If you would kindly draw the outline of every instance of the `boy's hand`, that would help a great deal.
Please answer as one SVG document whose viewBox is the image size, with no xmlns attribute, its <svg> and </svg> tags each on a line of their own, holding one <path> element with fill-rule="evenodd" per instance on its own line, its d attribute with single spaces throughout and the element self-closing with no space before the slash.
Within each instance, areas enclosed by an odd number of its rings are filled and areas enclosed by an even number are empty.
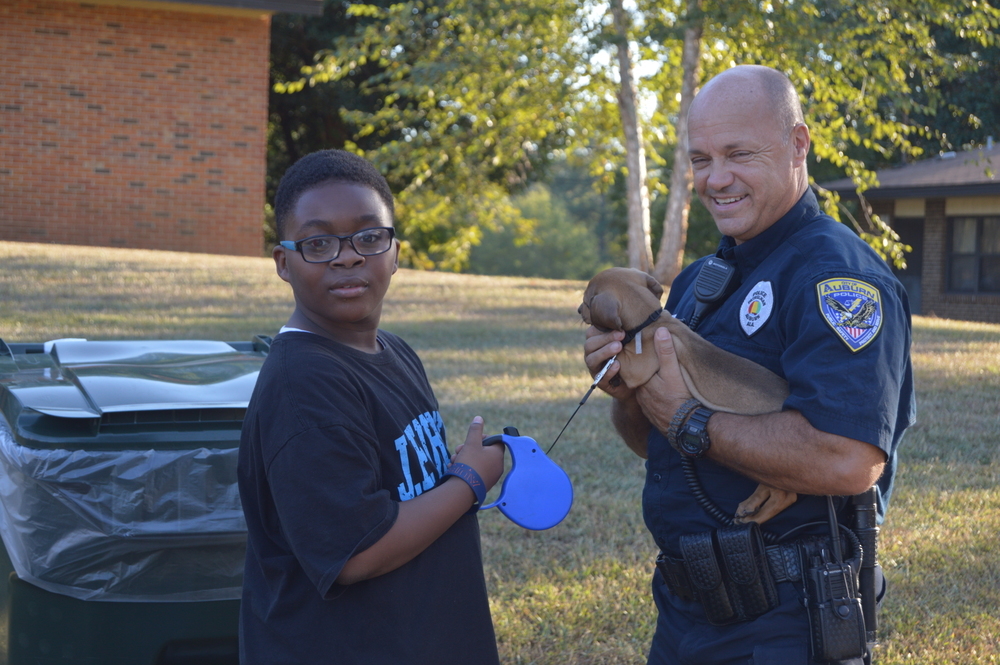
<svg viewBox="0 0 1000 665">
<path fill-rule="evenodd" d="M 465 443 L 457 447 L 455 454 L 452 458 L 452 462 L 463 463 L 473 468 L 481 477 L 488 490 L 495 485 L 503 473 L 505 445 L 499 444 L 482 446 L 484 424 L 481 416 L 476 416 L 470 426 Z"/>
</svg>

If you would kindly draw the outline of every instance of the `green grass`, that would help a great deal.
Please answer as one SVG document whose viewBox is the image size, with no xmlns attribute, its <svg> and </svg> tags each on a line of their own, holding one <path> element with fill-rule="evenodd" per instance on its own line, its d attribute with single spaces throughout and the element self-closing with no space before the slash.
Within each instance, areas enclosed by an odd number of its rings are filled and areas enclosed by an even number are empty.
<svg viewBox="0 0 1000 665">
<path fill-rule="evenodd" d="M 1000 553 L 1000 326 L 915 317 L 913 354 L 918 394 L 918 423 L 904 438 L 896 490 L 879 545 L 892 590 L 884 608 L 878 663 L 1000 663 Z M 608 398 L 596 393 L 569 427 L 551 455 L 572 477 L 577 498 L 568 519 L 550 531 L 530 532 L 515 526 L 495 510 L 481 515 L 486 572 L 503 662 L 549 665 L 643 663 L 656 616 L 648 589 L 655 549 L 640 516 L 643 464 L 616 439 L 607 417 Z M 572 412 L 589 383 L 581 352 L 583 329 L 576 312 L 584 284 L 579 282 L 399 271 L 389 292 L 382 327 L 404 336 L 423 357 L 454 444 L 460 443 L 471 416 L 482 415 L 491 434 L 509 423 L 547 447 Z M 156 338 L 249 339 L 254 333 L 274 334 L 292 309 L 290 292 L 266 259 L 0 242 L 0 337 L 7 341 L 40 341 L 69 335 L 93 339 Z"/>
</svg>

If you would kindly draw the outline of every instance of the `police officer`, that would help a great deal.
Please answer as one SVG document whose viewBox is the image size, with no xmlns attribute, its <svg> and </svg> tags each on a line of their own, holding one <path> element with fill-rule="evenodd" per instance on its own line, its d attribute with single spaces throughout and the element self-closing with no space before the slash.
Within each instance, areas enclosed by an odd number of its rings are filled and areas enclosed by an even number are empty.
<svg viewBox="0 0 1000 665">
<path fill-rule="evenodd" d="M 813 534 L 830 534 L 826 495 L 833 495 L 837 520 L 850 525 L 850 498 L 875 484 L 880 523 L 891 492 L 900 438 L 915 416 L 910 357 L 910 314 L 905 292 L 884 261 L 849 229 L 820 212 L 815 195 L 808 186 L 807 159 L 811 140 L 796 92 L 785 74 L 763 66 L 736 66 L 708 81 L 689 110 L 689 148 L 696 192 L 724 236 L 715 256 L 735 267 L 734 287 L 718 302 L 705 305 L 696 331 L 714 344 L 763 365 L 789 381 L 790 394 L 781 412 L 756 416 L 717 413 L 690 402 L 666 328 L 657 329 L 655 344 L 661 370 L 645 385 L 633 391 L 614 378 L 619 366 L 614 362 L 599 386 L 612 396 L 612 421 L 630 448 L 648 453 L 643 503 L 644 519 L 663 555 L 679 561 L 681 536 L 711 532 L 721 526 L 697 497 L 683 471 L 682 456 L 691 459 L 704 494 L 728 515 L 761 483 L 798 493 L 798 501 L 762 526 L 792 543 Z M 656 665 L 680 663 L 803 664 L 814 662 L 800 581 L 777 581 L 777 602 L 761 616 L 721 626 L 708 622 L 704 604 L 670 588 L 658 569 L 652 583 L 658 618 L 648 662 Z M 672 284 L 665 309 L 690 324 L 698 304 L 692 289 L 706 256 L 683 271 Z M 621 347 L 622 333 L 589 328 L 584 350 L 587 366 L 594 375 Z M 684 436 L 666 437 L 680 419 Z"/>
</svg>

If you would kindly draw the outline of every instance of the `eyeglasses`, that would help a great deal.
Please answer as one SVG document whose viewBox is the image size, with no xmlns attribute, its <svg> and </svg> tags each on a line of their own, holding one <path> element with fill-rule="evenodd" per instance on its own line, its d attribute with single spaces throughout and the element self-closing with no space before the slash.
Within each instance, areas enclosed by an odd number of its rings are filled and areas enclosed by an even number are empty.
<svg viewBox="0 0 1000 665">
<path fill-rule="evenodd" d="M 281 246 L 289 250 L 300 252 L 305 261 L 311 263 L 325 263 L 337 259 L 345 241 L 349 242 L 356 253 L 362 256 L 372 256 L 386 252 L 391 248 L 394 235 L 394 227 L 372 227 L 346 236 L 330 235 L 321 235 L 313 236 L 297 241 L 279 241 Z"/>
</svg>

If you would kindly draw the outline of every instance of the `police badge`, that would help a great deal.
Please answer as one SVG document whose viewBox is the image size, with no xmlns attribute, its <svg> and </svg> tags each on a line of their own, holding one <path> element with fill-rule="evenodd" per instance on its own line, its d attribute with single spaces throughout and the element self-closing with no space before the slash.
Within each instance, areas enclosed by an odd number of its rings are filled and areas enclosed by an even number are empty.
<svg viewBox="0 0 1000 665">
<path fill-rule="evenodd" d="M 844 278 L 836 278 L 823 281 L 817 284 L 817 289 L 820 311 L 826 321 L 853 353 L 857 352 L 869 344 L 879 333 L 882 323 L 882 308 L 880 294 L 877 288 L 863 281 Z"/>
<path fill-rule="evenodd" d="M 754 335 L 768 320 L 773 310 L 774 296 L 771 282 L 761 280 L 748 293 L 742 304 L 740 312 L 740 324 L 745 333 L 749 336 Z"/>
</svg>

